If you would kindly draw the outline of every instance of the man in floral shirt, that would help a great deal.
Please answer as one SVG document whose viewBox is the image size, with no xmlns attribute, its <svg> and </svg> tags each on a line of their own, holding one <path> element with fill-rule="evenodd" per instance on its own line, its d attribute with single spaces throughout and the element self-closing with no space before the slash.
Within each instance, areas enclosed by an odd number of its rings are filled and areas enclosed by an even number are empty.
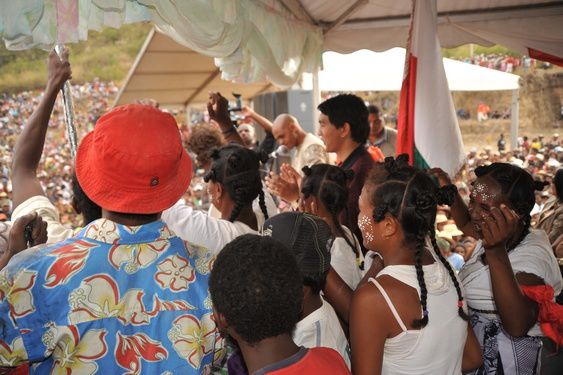
<svg viewBox="0 0 563 375">
<path fill-rule="evenodd" d="M 160 219 L 160 213 L 174 204 L 187 189 L 192 173 L 191 161 L 183 149 L 176 122 L 172 116 L 152 107 L 140 105 L 129 105 L 116 108 L 99 119 L 94 130 L 83 139 L 77 153 L 75 167 L 78 180 L 87 196 L 102 208 L 102 218 L 89 224 L 76 236 L 56 245 L 31 248 L 15 256 L 0 273 L 0 368 L 29 364 L 32 373 L 45 374 L 142 374 L 193 374 L 207 372 L 220 345 L 208 294 L 208 279 L 212 260 L 205 249 L 186 243 L 174 235 Z"/>
</svg>

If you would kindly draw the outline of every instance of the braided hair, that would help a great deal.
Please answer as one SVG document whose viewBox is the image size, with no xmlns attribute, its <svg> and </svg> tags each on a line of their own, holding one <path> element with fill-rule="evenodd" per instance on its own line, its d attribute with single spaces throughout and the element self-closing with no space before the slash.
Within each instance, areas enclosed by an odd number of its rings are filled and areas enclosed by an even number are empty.
<svg viewBox="0 0 563 375">
<path fill-rule="evenodd" d="M 535 205 L 535 190 L 541 191 L 549 183 L 536 180 L 525 170 L 517 166 L 506 163 L 493 163 L 487 166 L 481 166 L 475 169 L 475 175 L 478 177 L 490 176 L 500 186 L 502 194 L 507 198 L 511 206 L 522 219 L 523 226 L 523 230 L 519 239 L 513 246 L 513 248 L 523 241 L 528 234 L 531 222 L 531 218 L 530 213 Z"/>
<path fill-rule="evenodd" d="M 463 309 L 463 297 L 460 286 L 454 271 L 449 263 L 441 254 L 436 242 L 434 224 L 438 205 L 445 204 L 452 204 L 455 196 L 455 187 L 438 188 L 428 174 L 408 165 L 408 155 L 399 155 L 397 159 L 386 158 L 384 163 L 376 165 L 367 180 L 374 188 L 371 193 L 371 203 L 374 207 L 373 218 L 376 222 L 382 221 L 387 213 L 398 219 L 407 242 L 415 245 L 414 261 L 417 278 L 420 289 L 420 299 L 422 310 L 422 318 L 413 320 L 413 328 L 421 328 L 427 326 L 429 319 L 427 305 L 427 288 L 425 283 L 422 259 L 427 237 L 431 239 L 432 246 L 440 261 L 447 270 L 456 290 L 458 297 L 458 314 L 462 319 L 467 320 L 467 316 Z"/>
<path fill-rule="evenodd" d="M 306 166 L 302 169 L 304 176 L 301 187 L 301 192 L 305 198 L 314 196 L 319 199 L 330 214 L 335 225 L 338 237 L 343 237 L 346 242 L 354 252 L 356 259 L 360 258 L 360 250 L 353 238 L 345 233 L 339 221 L 338 217 L 342 210 L 347 209 L 348 192 L 347 185 L 354 175 L 352 170 L 344 170 L 336 166 L 325 164 L 317 164 L 310 167 Z"/>
<path fill-rule="evenodd" d="M 259 154 L 254 151 L 237 144 L 230 144 L 214 149 L 210 152 L 210 156 L 213 161 L 210 170 L 204 177 L 205 182 L 213 181 L 222 184 L 235 204 L 228 219 L 231 223 L 235 221 L 244 207 L 252 203 L 258 195 L 260 207 L 266 220 L 268 217 L 259 169 L 261 162 L 264 162 L 267 156 Z"/>
</svg>

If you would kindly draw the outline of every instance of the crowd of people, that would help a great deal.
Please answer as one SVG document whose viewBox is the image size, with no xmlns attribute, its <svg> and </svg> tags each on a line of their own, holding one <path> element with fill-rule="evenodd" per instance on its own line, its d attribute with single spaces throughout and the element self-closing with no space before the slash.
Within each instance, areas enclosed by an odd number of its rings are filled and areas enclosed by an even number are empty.
<svg viewBox="0 0 563 375">
<path fill-rule="evenodd" d="M 103 113 L 113 86 L 85 85 L 99 103 L 77 119 L 86 123 L 74 162 L 52 139 L 63 127 L 55 102 L 62 85 L 72 76 L 66 50 L 61 59 L 53 52 L 49 57 L 47 86 L 41 96 L 5 97 L 3 104 L 5 143 L 2 184 L 5 221 L 0 227 L 0 372 L 12 373 L 289 374 L 539 374 L 542 368 L 542 337 L 562 345 L 563 310 L 556 300 L 563 285 L 557 258 L 563 257 L 563 149 L 558 136 L 528 142 L 524 136 L 517 150 L 470 150 L 465 168 L 455 177 L 437 168 L 422 170 L 413 166 L 407 155 L 395 155 L 397 131 L 386 124 L 377 107 L 350 93 L 332 96 L 319 104 L 319 136 L 305 131 L 290 113 L 270 120 L 244 106 L 244 125 L 235 126 L 228 109 L 228 101 L 218 93 L 211 93 L 207 106 L 210 122 L 183 129 L 172 115 L 147 102 L 121 106 Z M 263 141 L 256 141 L 254 126 L 259 126 L 268 134 Z M 78 216 L 64 218 L 69 206 Z"/>
<path fill-rule="evenodd" d="M 529 72 L 534 72 L 537 68 L 548 69 L 551 65 L 547 62 L 538 61 L 535 59 L 528 56 L 515 57 L 515 56 L 503 54 L 480 54 L 462 59 L 465 63 L 476 65 L 509 73 L 514 73 L 516 69 L 521 68 L 524 73 Z"/>
<path fill-rule="evenodd" d="M 65 123 L 62 102 L 58 102 L 49 121 L 49 131 L 46 138 L 38 176 L 46 194 L 61 214 L 61 220 L 63 224 L 73 227 L 80 226 L 79 219 L 71 206 L 72 190 L 70 183 L 72 172 L 72 162 L 69 149 L 65 141 Z M 38 105 L 43 94 L 43 90 L 34 90 L 13 94 L 3 93 L 0 97 L 0 136 L 2 140 L 0 147 L 0 192 L 3 208 L 1 214 L 5 221 L 10 218 L 13 207 L 9 198 L 12 189 L 10 175 L 11 163 L 13 159 L 13 151 L 17 137 L 24 125 Z M 71 90 L 75 107 L 75 122 L 79 138 L 91 130 L 99 117 L 107 111 L 119 88 L 112 82 L 95 81 L 79 85 L 73 85 Z"/>
</svg>

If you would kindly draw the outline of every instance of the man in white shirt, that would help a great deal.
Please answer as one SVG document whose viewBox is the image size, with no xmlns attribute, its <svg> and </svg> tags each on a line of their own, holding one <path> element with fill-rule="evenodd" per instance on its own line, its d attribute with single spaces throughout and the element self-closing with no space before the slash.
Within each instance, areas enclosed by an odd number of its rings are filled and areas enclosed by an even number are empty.
<svg viewBox="0 0 563 375">
<path fill-rule="evenodd" d="M 291 150 L 295 149 L 295 155 L 292 159 L 291 166 L 296 170 L 300 172 L 303 167 L 328 162 L 328 157 L 325 146 L 321 139 L 310 133 L 305 132 L 299 124 L 296 118 L 288 114 L 281 114 L 275 120 L 272 127 L 272 133 L 277 142 Z"/>
</svg>

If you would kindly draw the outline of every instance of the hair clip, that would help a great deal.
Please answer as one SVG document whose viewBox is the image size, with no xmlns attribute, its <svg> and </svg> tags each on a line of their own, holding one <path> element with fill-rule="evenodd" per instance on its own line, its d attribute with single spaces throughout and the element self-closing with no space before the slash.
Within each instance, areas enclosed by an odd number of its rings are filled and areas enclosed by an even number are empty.
<svg viewBox="0 0 563 375">
<path fill-rule="evenodd" d="M 305 166 L 302 168 L 303 174 L 307 176 L 311 176 L 312 172 L 312 170 L 309 166 Z"/>
</svg>

